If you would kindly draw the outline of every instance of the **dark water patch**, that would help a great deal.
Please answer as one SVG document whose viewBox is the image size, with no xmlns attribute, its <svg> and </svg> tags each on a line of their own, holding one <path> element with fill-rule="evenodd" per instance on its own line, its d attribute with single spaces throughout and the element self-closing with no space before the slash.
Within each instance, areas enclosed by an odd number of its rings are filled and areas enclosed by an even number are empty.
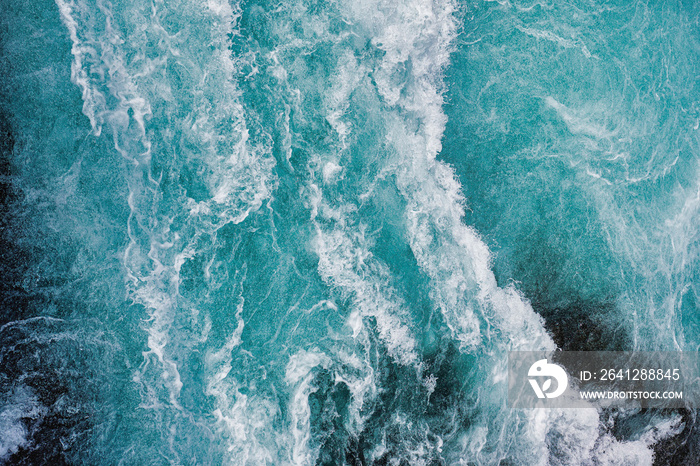
<svg viewBox="0 0 700 466">
<path fill-rule="evenodd" d="M 564 305 L 555 305 L 534 301 L 532 301 L 533 308 L 544 318 L 545 326 L 560 349 L 567 351 L 624 351 L 632 348 L 632 342 L 629 334 L 623 325 L 614 325 L 611 316 L 615 316 L 615 309 L 613 304 L 609 302 L 575 302 Z"/>
<path fill-rule="evenodd" d="M 349 433 L 344 426 L 348 414 L 347 407 L 352 398 L 344 383 L 334 384 L 330 373 L 321 372 L 314 381 L 319 390 L 309 397 L 312 416 L 312 432 L 322 443 L 316 464 L 325 466 L 338 465 L 372 465 L 376 466 L 392 464 L 411 465 L 411 452 L 423 451 L 422 460 L 434 466 L 447 464 L 438 451 L 430 451 L 431 445 L 440 444 L 439 438 L 447 440 L 458 430 L 469 427 L 476 413 L 473 408 L 476 404 L 476 399 L 470 399 L 471 387 L 478 372 L 473 359 L 460 353 L 452 343 L 445 340 L 437 353 L 424 359 L 422 379 L 416 377 L 416 368 L 397 364 L 389 357 L 381 355 L 375 365 L 378 396 L 363 408 L 363 413 L 368 416 L 361 432 L 356 435 Z M 431 387 L 424 382 L 431 378 L 434 382 Z"/>
<path fill-rule="evenodd" d="M 21 246 L 16 240 L 17 232 L 22 228 L 22 217 L 18 211 L 19 207 L 19 198 L 13 186 L 12 157 L 15 146 L 15 140 L 16 136 L 10 123 L 9 116 L 2 109 L 4 102 L 0 106 L 0 277 L 0 326 L 13 320 L 25 318 L 29 312 L 30 302 L 29 294 L 23 285 L 23 281 L 31 262 L 31 248 Z"/>
<path fill-rule="evenodd" d="M 351 395 L 346 383 L 335 383 L 329 371 L 322 371 L 315 379 L 316 386 L 321 388 L 309 396 L 309 404 L 312 418 L 316 419 L 312 426 L 314 435 L 320 440 L 321 446 L 316 464 L 321 465 L 333 465 L 336 460 L 342 457 L 344 450 L 346 458 L 351 457 L 356 454 L 362 455 L 362 451 L 355 448 L 357 439 L 348 434 L 342 422 L 348 415 L 348 405 Z M 354 464 L 348 460 L 348 464 Z"/>
<path fill-rule="evenodd" d="M 73 464 L 79 459 L 83 461 L 98 454 L 99 447 L 91 436 L 93 429 L 104 419 L 102 411 L 107 405 L 112 387 L 101 383 L 106 378 L 113 377 L 116 345 L 109 343 L 98 324 L 87 322 L 67 322 L 50 318 L 36 318 L 3 327 L 0 333 L 1 346 L 0 351 L 0 391 L 5 420 L 4 427 L 15 433 L 7 464 Z"/>
<path fill-rule="evenodd" d="M 685 409 L 680 411 L 682 417 L 682 421 L 685 425 L 682 431 L 678 434 L 669 438 L 661 440 L 654 445 L 654 466 L 694 466 L 698 464 L 698 458 L 700 458 L 700 426 L 698 423 L 698 416 L 700 413 L 698 410 Z"/>
<path fill-rule="evenodd" d="M 345 450 L 345 463 L 349 466 L 365 466 L 369 464 L 365 458 L 363 450 L 368 445 L 362 445 L 359 439 L 352 437 L 347 443 Z M 385 462 L 378 462 L 376 461 L 372 464 L 385 464 Z"/>
</svg>

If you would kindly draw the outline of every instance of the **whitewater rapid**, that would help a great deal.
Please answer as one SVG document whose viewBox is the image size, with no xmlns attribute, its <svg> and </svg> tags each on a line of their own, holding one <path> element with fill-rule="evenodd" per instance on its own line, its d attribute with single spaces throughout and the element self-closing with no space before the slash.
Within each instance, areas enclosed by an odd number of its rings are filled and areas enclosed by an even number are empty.
<svg viewBox="0 0 700 466">
<path fill-rule="evenodd" d="M 628 70 L 640 60 L 633 52 L 611 58 L 595 37 L 613 37 L 597 19 L 614 6 L 576 7 L 584 21 L 550 5 L 421 0 L 334 2 L 57 1 L 53 4 L 14 4 L 6 19 L 8 45 L 2 57 L 8 96 L 1 109 L 15 141 L 9 156 L 6 241 L 26 265 L 9 265 L 18 295 L 0 326 L 0 462 L 61 461 L 80 464 L 405 464 L 652 465 L 657 445 L 693 428 L 687 413 L 665 412 L 657 416 L 590 409 L 513 410 L 506 405 L 508 350 L 605 349 L 698 349 L 693 293 L 697 282 L 697 222 L 700 205 L 697 170 L 697 101 L 690 90 L 667 105 L 625 94 L 636 78 L 617 77 L 607 66 Z M 577 78 L 562 71 L 565 58 L 573 70 L 590 65 L 606 84 L 579 91 Z M 674 76 L 693 67 L 670 53 L 660 58 L 668 82 L 691 82 Z M 658 122 L 675 104 L 688 114 Z M 664 136 L 649 154 L 639 147 L 659 134 Z M 26 64 L 16 69 L 7 64 L 25 54 Z M 49 45 L 22 50 L 23 42 Z"/>
</svg>

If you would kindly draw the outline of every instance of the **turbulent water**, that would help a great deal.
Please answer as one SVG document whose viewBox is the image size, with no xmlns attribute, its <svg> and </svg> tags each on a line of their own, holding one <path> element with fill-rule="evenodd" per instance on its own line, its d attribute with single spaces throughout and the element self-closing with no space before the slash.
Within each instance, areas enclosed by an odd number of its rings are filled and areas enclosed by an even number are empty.
<svg viewBox="0 0 700 466">
<path fill-rule="evenodd" d="M 692 2 L 352 0 L 211 1 L 1 0 L 0 110 L 2 203 L 0 341 L 0 464 L 455 465 L 606 465 L 697 464 L 700 442 L 693 405 L 684 410 L 509 409 L 506 405 L 506 363 L 508 350 L 699 350 L 700 341 L 700 6 Z"/>
</svg>

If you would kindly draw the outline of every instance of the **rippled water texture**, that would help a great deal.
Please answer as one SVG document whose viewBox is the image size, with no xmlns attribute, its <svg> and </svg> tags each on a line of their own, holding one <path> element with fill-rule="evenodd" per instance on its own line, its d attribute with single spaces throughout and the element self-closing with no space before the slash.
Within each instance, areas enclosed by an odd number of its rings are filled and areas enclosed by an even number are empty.
<svg viewBox="0 0 700 466">
<path fill-rule="evenodd" d="M 697 350 L 700 346 L 700 40 L 699 7 L 693 2 L 470 2 L 454 0 L 209 1 L 3 0 L 0 10 L 0 195 L 2 204 L 0 310 L 0 462 L 7 464 L 462 465 L 696 465 L 700 441 L 693 405 L 681 411 L 513 410 L 506 407 L 506 357 L 508 350 Z"/>
</svg>

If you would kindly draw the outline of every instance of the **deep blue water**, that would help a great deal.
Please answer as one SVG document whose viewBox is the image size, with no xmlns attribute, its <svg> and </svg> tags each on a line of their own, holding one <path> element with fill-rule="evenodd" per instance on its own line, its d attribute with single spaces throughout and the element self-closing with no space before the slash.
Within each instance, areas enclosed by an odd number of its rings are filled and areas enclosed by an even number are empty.
<svg viewBox="0 0 700 466">
<path fill-rule="evenodd" d="M 700 341 L 700 6 L 692 2 L 564 2 L 388 0 L 326 1 L 209 1 L 3 0 L 0 6 L 0 205 L 0 462 L 7 464 L 462 465 L 605 465 L 698 464 L 700 441 L 694 410 L 513 410 L 506 406 L 506 362 L 508 350 L 699 350 Z"/>
</svg>

